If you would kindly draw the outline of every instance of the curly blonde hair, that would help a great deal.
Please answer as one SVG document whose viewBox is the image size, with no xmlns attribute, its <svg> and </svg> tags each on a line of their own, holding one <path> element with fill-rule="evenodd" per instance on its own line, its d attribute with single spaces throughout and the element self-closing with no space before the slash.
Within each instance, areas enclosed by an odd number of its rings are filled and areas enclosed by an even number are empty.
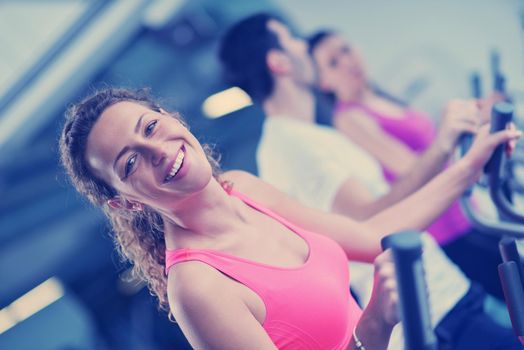
<svg viewBox="0 0 524 350">
<path fill-rule="evenodd" d="M 121 88 L 108 88 L 95 92 L 80 102 L 69 107 L 65 115 L 66 119 L 59 142 L 61 161 L 74 186 L 78 192 L 87 197 L 91 203 L 102 208 L 112 225 L 114 242 L 122 258 L 131 262 L 133 266 L 133 275 L 146 282 L 151 293 L 158 298 L 160 309 L 169 311 L 167 292 L 167 278 L 164 272 L 165 264 L 165 249 L 164 226 L 162 218 L 154 209 L 146 206 L 143 211 L 131 211 L 110 209 L 106 203 L 117 194 L 116 190 L 107 183 L 93 174 L 89 167 L 85 156 L 88 136 L 94 125 L 104 111 L 109 107 L 119 102 L 127 101 L 141 104 L 154 111 L 161 112 L 161 107 L 151 96 L 148 89 L 132 90 Z M 218 179 L 219 171 L 218 161 L 213 157 L 211 149 L 207 144 L 203 146 L 213 170 L 213 176 Z M 173 112 L 172 116 L 184 123 L 179 114 Z"/>
</svg>

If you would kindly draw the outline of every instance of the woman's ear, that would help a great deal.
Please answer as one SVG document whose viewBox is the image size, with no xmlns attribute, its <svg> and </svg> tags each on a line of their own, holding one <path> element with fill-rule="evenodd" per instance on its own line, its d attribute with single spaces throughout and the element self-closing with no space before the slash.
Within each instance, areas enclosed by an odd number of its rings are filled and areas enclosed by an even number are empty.
<svg viewBox="0 0 524 350">
<path fill-rule="evenodd" d="M 143 211 L 144 208 L 142 203 L 130 201 L 125 199 L 120 196 L 116 196 L 106 201 L 109 208 L 116 209 L 134 211 Z"/>
</svg>

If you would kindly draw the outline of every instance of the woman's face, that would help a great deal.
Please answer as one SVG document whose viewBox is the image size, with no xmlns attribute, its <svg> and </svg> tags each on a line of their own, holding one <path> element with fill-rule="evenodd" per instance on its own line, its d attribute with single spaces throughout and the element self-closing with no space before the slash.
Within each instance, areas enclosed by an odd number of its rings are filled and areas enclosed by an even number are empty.
<svg viewBox="0 0 524 350">
<path fill-rule="evenodd" d="M 179 201 L 203 189 L 212 178 L 212 169 L 198 140 L 175 118 L 165 113 L 155 112 L 140 104 L 132 102 L 119 102 L 107 108 L 94 125 L 88 137 L 86 159 L 90 167 L 96 175 L 109 184 L 128 200 L 145 204 L 157 209 L 165 209 L 174 208 Z"/>
<path fill-rule="evenodd" d="M 319 88 L 324 91 L 334 93 L 338 99 L 349 99 L 353 98 L 367 87 L 367 79 L 365 70 L 359 54 L 351 47 L 339 35 L 329 35 L 318 44 L 313 53 L 313 57 L 318 67 L 319 81 Z"/>
</svg>

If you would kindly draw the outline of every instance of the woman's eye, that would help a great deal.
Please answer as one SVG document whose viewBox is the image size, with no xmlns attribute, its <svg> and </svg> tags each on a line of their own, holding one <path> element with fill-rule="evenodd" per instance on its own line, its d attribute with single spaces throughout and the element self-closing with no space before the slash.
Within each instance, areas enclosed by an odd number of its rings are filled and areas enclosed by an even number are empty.
<svg viewBox="0 0 524 350">
<path fill-rule="evenodd" d="M 332 58 L 329 62 L 329 66 L 333 68 L 335 68 L 337 66 L 338 62 L 336 58 Z"/>
<path fill-rule="evenodd" d="M 124 174 L 124 178 L 125 178 L 129 175 L 133 168 L 136 161 L 137 155 L 135 154 L 128 159 L 125 165 Z"/>
<path fill-rule="evenodd" d="M 145 136 L 149 136 L 153 131 L 158 121 L 156 120 L 154 120 L 147 124 L 144 131 Z"/>
</svg>

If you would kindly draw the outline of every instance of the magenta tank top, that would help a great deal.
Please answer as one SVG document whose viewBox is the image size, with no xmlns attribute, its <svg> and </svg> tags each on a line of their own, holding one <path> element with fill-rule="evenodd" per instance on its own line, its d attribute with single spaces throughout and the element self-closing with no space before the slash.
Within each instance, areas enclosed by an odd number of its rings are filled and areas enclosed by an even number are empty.
<svg viewBox="0 0 524 350">
<path fill-rule="evenodd" d="M 346 111 L 353 109 L 358 109 L 364 112 L 372 118 L 383 130 L 403 143 L 415 152 L 419 154 L 425 151 L 429 147 L 436 137 L 436 131 L 430 117 L 418 111 L 406 108 L 404 116 L 394 118 L 390 117 L 359 103 L 349 102 L 344 102 L 336 104 L 335 113 Z M 471 229 L 471 225 L 463 213 L 458 201 L 456 201 L 426 230 L 435 238 L 440 245 L 444 245 L 450 242 L 466 233 Z M 385 178 L 391 184 L 397 177 L 389 170 L 382 166 Z"/>
<path fill-rule="evenodd" d="M 266 310 L 266 317 L 262 325 L 277 348 L 289 350 L 326 349 L 339 350 L 346 349 L 351 338 L 352 331 L 360 318 L 362 311 L 349 293 L 349 271 L 347 258 L 341 247 L 334 241 L 326 237 L 300 228 L 238 192 L 231 190 L 231 194 L 255 209 L 273 218 L 304 239 L 309 248 L 309 254 L 303 265 L 291 268 L 278 267 L 252 261 L 217 251 L 205 249 L 180 249 L 166 252 L 166 272 L 175 264 L 187 261 L 200 261 L 211 266 L 254 291 L 263 300 Z"/>
</svg>

